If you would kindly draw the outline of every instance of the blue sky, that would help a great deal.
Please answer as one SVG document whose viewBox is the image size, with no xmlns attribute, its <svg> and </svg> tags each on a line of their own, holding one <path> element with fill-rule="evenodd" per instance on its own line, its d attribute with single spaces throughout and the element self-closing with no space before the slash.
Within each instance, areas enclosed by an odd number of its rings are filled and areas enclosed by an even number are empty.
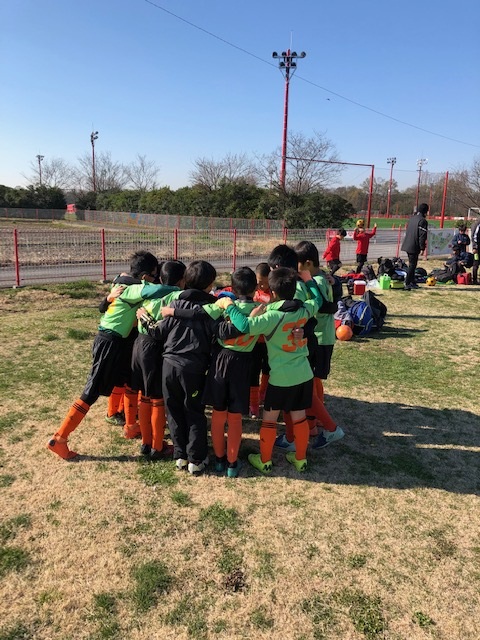
<svg viewBox="0 0 480 640">
<path fill-rule="evenodd" d="M 0 102 L 0 184 L 25 185 L 30 163 L 39 152 L 47 158 L 61 157 L 73 163 L 79 155 L 90 151 L 90 131 L 98 129 L 97 151 L 109 151 L 116 160 L 128 163 L 138 152 L 159 163 L 161 184 L 177 188 L 187 184 L 193 160 L 203 156 L 219 160 L 228 153 L 264 154 L 281 145 L 284 81 L 270 53 L 287 49 L 292 41 L 294 50 L 308 52 L 291 82 L 289 128 L 309 136 L 320 130 L 334 143 L 342 161 L 375 164 L 377 177 L 389 178 L 388 157 L 397 157 L 394 176 L 402 187 L 415 184 L 417 158 L 428 158 L 427 171 L 442 173 L 469 166 L 480 153 L 479 113 L 480 5 L 477 0 L 380 2 L 376 0 L 339 2 L 266 0 L 151 0 L 157 5 L 253 55 L 241 51 L 142 0 L 14 0 L 0 3 L 0 76 L 3 98 Z M 356 167 L 344 173 L 343 183 L 358 183 L 369 176 L 369 169 Z M 343 99 L 337 95 L 458 142 L 401 124 Z"/>
</svg>

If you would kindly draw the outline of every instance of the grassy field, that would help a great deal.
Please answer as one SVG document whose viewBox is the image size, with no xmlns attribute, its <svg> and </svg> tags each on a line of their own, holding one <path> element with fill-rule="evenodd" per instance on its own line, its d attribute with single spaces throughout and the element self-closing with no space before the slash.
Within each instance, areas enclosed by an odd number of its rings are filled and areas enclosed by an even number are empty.
<svg viewBox="0 0 480 640">
<path fill-rule="evenodd" d="M 388 307 L 387 325 L 380 334 L 335 345 L 332 373 L 326 384 L 328 408 L 347 433 L 344 440 L 309 455 L 310 469 L 299 477 L 278 452 L 272 477 L 264 478 L 245 465 L 237 481 L 211 474 L 196 479 L 175 471 L 172 463 L 143 463 L 138 456 L 138 442 L 124 440 L 120 430 L 105 423 L 106 400 L 101 398 L 72 437 L 72 447 L 83 455 L 76 462 L 63 462 L 45 449 L 46 442 L 81 391 L 89 368 L 91 343 L 98 323 L 97 305 L 104 291 L 100 285 L 77 284 L 0 291 L 1 330 L 0 346 L 0 640 L 108 640 L 275 638 L 291 640 L 478 640 L 480 591 L 480 431 L 478 371 L 480 364 L 479 287 L 438 286 L 413 292 L 391 291 L 379 293 Z M 258 450 L 258 421 L 246 421 L 241 457 Z"/>
</svg>

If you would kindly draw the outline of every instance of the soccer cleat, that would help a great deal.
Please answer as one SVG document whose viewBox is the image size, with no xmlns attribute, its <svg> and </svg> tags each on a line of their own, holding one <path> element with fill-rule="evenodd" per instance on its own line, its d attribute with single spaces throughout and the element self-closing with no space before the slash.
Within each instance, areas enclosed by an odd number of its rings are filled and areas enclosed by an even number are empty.
<svg viewBox="0 0 480 640">
<path fill-rule="evenodd" d="M 230 463 L 227 468 L 226 472 L 226 476 L 229 478 L 237 478 L 241 467 L 241 463 L 238 460 L 234 463 Z"/>
<path fill-rule="evenodd" d="M 319 435 L 311 446 L 315 449 L 323 448 L 344 437 L 345 433 L 341 427 L 337 426 L 335 431 L 331 432 L 324 430 Z"/>
<path fill-rule="evenodd" d="M 151 451 L 151 445 L 149 444 L 142 444 L 140 447 L 140 454 L 145 456 L 149 456 Z"/>
<path fill-rule="evenodd" d="M 272 471 L 272 462 L 270 461 L 263 463 L 261 459 L 261 454 L 248 454 L 248 460 L 251 465 L 263 474 L 266 475 L 270 474 Z"/>
<path fill-rule="evenodd" d="M 416 282 L 412 282 L 410 285 L 411 288 L 414 289 L 418 289 L 420 288 L 418 284 Z"/>
<path fill-rule="evenodd" d="M 78 453 L 70 450 L 68 446 L 67 442 L 60 442 L 53 438 L 47 443 L 47 448 L 51 451 L 56 454 L 61 458 L 65 460 L 69 460 L 74 458 L 78 456 Z"/>
<path fill-rule="evenodd" d="M 307 469 L 308 464 L 306 459 L 298 460 L 297 460 L 295 456 L 296 454 L 293 452 L 287 452 L 286 457 L 287 461 L 293 465 L 298 472 L 305 472 Z"/>
<path fill-rule="evenodd" d="M 187 459 L 179 458 L 175 460 L 176 468 L 176 469 L 180 471 L 187 470 L 188 465 L 188 461 Z"/>
<path fill-rule="evenodd" d="M 275 446 L 285 451 L 291 452 L 295 452 L 296 448 L 294 442 L 289 442 L 287 439 L 285 434 L 278 435 L 275 441 Z"/>
<path fill-rule="evenodd" d="M 134 439 L 141 436 L 140 426 L 137 424 L 130 426 L 124 426 L 124 437 L 127 439 Z"/>
<path fill-rule="evenodd" d="M 105 417 L 105 421 L 109 424 L 116 426 L 124 426 L 125 424 L 125 419 L 122 413 L 115 413 L 114 415 Z"/>
<path fill-rule="evenodd" d="M 405 284 L 404 286 L 404 290 L 406 291 L 410 291 L 412 290 L 412 286 L 409 284 Z"/>
<path fill-rule="evenodd" d="M 150 460 L 154 461 L 171 459 L 173 455 L 173 445 L 170 445 L 163 440 L 163 446 L 161 450 L 151 449 L 150 454 Z"/>
<path fill-rule="evenodd" d="M 198 463 L 198 464 L 194 462 L 189 462 L 188 465 L 188 472 L 192 475 L 201 475 L 205 470 L 208 467 L 209 461 L 208 455 L 204 460 Z"/>
<path fill-rule="evenodd" d="M 215 458 L 215 472 L 223 473 L 225 471 L 226 463 L 226 457 L 224 456 L 220 458 L 218 457 Z"/>
</svg>

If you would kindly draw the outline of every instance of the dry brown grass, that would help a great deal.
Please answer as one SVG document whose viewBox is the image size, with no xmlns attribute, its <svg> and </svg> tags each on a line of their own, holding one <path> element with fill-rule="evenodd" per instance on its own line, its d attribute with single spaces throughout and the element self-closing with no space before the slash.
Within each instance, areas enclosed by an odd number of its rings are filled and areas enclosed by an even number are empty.
<svg viewBox="0 0 480 640">
<path fill-rule="evenodd" d="M 347 431 L 346 440 L 311 455 L 311 471 L 299 478 L 276 453 L 274 476 L 266 479 L 245 468 L 236 482 L 212 474 L 197 478 L 175 473 L 169 464 L 158 463 L 164 473 L 154 487 L 144 483 L 136 442 L 122 440 L 117 429 L 104 423 L 105 401 L 100 399 L 72 438 L 72 446 L 83 454 L 78 462 L 66 463 L 49 454 L 44 445 L 81 389 L 90 363 L 90 341 L 67 338 L 69 327 L 95 334 L 97 300 L 74 300 L 49 291 L 0 292 L 1 331 L 0 478 L 7 478 L 1 488 L 0 547 L 28 552 L 27 565 L 0 575 L 0 640 L 29 637 L 36 640 L 114 638 L 133 640 L 212 638 L 280 638 L 300 640 L 355 640 L 363 638 L 477 640 L 480 585 L 479 477 L 480 427 L 478 400 L 479 288 L 439 288 L 411 293 L 388 291 L 381 296 L 389 308 L 389 322 L 383 335 L 336 346 L 332 375 L 327 384 L 328 406 Z M 132 570 L 153 559 L 166 563 L 172 584 L 149 609 L 139 610 Z M 242 457 L 258 447 L 257 423 L 246 421 Z"/>
</svg>

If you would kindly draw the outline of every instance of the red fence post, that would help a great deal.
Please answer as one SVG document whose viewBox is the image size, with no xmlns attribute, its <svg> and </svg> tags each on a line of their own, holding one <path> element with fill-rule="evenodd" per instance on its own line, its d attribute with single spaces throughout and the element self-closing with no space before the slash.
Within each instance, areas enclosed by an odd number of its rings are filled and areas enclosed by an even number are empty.
<svg viewBox="0 0 480 640">
<path fill-rule="evenodd" d="M 16 227 L 13 232 L 14 236 L 13 235 L 14 245 L 14 252 L 15 270 L 16 286 L 19 287 L 20 285 L 20 267 L 19 262 L 18 239 L 18 232 Z"/>
<path fill-rule="evenodd" d="M 178 228 L 175 228 L 174 231 L 174 260 L 178 260 Z"/>
<path fill-rule="evenodd" d="M 106 268 L 106 252 L 105 233 L 105 229 L 101 228 L 101 239 L 102 261 L 102 276 L 104 283 L 107 279 Z"/>
<path fill-rule="evenodd" d="M 237 248 L 237 228 L 233 229 L 233 247 L 232 266 L 232 270 L 235 271 L 236 270 Z"/>
<path fill-rule="evenodd" d="M 397 259 L 399 257 L 400 245 L 401 233 L 402 225 L 400 224 L 399 226 L 397 244 L 396 255 Z"/>
</svg>

